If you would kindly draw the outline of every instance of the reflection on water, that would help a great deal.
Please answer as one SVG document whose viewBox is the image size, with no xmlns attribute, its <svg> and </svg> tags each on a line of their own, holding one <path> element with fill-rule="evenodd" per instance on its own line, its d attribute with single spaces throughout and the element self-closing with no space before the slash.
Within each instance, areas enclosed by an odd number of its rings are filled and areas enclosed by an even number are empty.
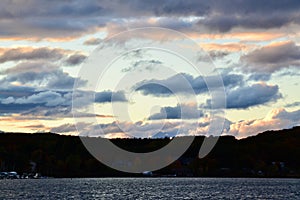
<svg viewBox="0 0 300 200">
<path fill-rule="evenodd" d="M 254 199 L 300 199 L 300 179 L 259 179 L 237 178 L 95 178 L 91 179 L 59 179 L 15 180 L 0 180 L 0 199 Z"/>
</svg>

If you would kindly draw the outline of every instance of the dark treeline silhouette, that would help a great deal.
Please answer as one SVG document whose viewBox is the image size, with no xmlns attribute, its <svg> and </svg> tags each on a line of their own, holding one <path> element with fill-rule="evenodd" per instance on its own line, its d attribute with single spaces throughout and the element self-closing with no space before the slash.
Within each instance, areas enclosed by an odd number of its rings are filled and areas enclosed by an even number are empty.
<svg viewBox="0 0 300 200">
<path fill-rule="evenodd" d="M 153 172 L 154 176 L 163 176 L 174 175 L 178 176 L 231 177 L 300 177 L 300 127 L 296 127 L 292 129 L 277 131 L 268 131 L 254 136 L 239 140 L 232 136 L 224 136 L 220 137 L 216 145 L 209 155 L 202 159 L 198 159 L 198 153 L 202 143 L 204 136 L 197 136 L 189 149 L 177 160 L 170 165 L 160 170 Z M 104 165 L 91 156 L 82 143 L 79 137 L 73 136 L 65 136 L 49 133 L 23 134 L 25 133 L 0 133 L 0 171 L 16 171 L 20 174 L 25 173 L 40 173 L 45 176 L 56 177 L 97 177 L 130 176 L 143 176 L 140 174 L 131 174 L 119 172 Z M 113 143 L 122 148 L 134 152 L 149 152 L 160 148 L 170 142 L 169 138 L 162 139 L 111 139 Z"/>
</svg>

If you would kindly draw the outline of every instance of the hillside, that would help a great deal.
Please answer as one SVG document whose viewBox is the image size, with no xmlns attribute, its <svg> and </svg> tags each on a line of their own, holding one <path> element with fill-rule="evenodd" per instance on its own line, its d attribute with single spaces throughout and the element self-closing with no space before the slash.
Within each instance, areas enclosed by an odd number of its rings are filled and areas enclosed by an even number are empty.
<svg viewBox="0 0 300 200">
<path fill-rule="evenodd" d="M 157 176 L 175 174 L 178 176 L 202 176 L 206 177 L 213 176 L 221 177 L 225 176 L 240 177 L 300 177 L 300 127 L 296 127 L 292 129 L 276 131 L 269 131 L 254 136 L 239 140 L 236 139 L 232 136 L 222 136 L 213 150 L 208 156 L 203 159 L 197 157 L 198 152 L 204 137 L 199 135 L 182 157 L 170 165 L 158 171 L 154 172 Z M 65 136 L 49 133 L 26 134 L 22 133 L 0 133 L 0 171 L 16 171 L 20 174 L 24 173 L 33 173 L 38 172 L 45 176 L 58 177 L 80 177 L 125 176 L 140 176 L 140 174 L 129 174 L 116 171 L 100 163 L 89 154 L 81 142 L 80 137 L 70 136 Z M 170 142 L 169 138 L 162 139 L 112 139 L 111 141 L 121 148 L 135 152 L 149 152 L 160 148 Z"/>
</svg>

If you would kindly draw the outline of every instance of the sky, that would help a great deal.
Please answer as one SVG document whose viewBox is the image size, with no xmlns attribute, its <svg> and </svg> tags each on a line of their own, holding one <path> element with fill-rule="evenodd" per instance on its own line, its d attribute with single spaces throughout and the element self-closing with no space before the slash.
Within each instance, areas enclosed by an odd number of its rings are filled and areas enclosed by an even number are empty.
<svg viewBox="0 0 300 200">
<path fill-rule="evenodd" d="M 296 0 L 278 1 L 222 0 L 202 1 L 197 0 L 147 1 L 82 1 L 54 1 L 32 0 L 15 1 L 3 0 L 0 4 L 0 130 L 7 132 L 54 132 L 59 134 L 99 136 L 108 138 L 121 137 L 159 137 L 185 135 L 232 135 L 238 138 L 244 138 L 264 131 L 290 128 L 300 124 L 299 68 L 300 64 L 300 2 Z M 221 126 L 220 130 L 211 131 L 212 120 L 217 120 Z"/>
</svg>

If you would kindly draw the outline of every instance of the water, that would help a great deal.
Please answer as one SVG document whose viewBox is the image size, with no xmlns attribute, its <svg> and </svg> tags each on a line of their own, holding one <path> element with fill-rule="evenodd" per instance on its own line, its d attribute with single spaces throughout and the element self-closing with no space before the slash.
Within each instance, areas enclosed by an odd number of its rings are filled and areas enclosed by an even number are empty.
<svg viewBox="0 0 300 200">
<path fill-rule="evenodd" d="M 300 179 L 260 179 L 238 178 L 93 178 L 91 179 L 60 179 L 4 180 L 0 180 L 0 199 L 300 199 Z"/>
</svg>

